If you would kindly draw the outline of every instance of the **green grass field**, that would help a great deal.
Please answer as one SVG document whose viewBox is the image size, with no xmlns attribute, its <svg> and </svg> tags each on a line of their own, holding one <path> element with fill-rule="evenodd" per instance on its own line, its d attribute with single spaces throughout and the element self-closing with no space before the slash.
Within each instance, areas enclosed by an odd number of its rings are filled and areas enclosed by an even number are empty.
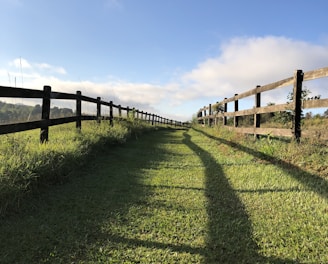
<svg viewBox="0 0 328 264">
<path fill-rule="evenodd" d="M 90 155 L 73 173 L 72 179 L 61 185 L 56 185 L 37 195 L 28 198 L 28 202 L 22 203 L 19 210 L 0 219 L 0 263 L 328 263 L 328 217 L 327 146 L 318 144 L 297 144 L 271 139 L 263 139 L 256 142 L 219 130 L 195 127 L 189 130 L 160 129 L 137 137 L 125 144 L 102 148 L 96 155 Z"/>
</svg>

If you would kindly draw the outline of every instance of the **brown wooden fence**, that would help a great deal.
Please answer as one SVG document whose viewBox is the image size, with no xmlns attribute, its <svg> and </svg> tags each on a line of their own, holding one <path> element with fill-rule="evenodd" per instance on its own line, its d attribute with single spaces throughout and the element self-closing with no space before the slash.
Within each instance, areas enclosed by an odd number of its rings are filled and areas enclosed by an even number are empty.
<svg viewBox="0 0 328 264">
<path fill-rule="evenodd" d="M 153 125 L 162 124 L 178 127 L 186 126 L 186 124 L 181 122 L 169 119 L 150 113 L 138 110 L 134 108 L 124 107 L 115 104 L 111 101 L 109 102 L 103 101 L 100 97 L 94 98 L 85 96 L 79 91 L 74 94 L 56 92 L 52 92 L 50 86 L 44 86 L 43 90 L 37 90 L 31 89 L 0 86 L 0 97 L 11 98 L 37 98 L 42 99 L 42 113 L 41 120 L 35 121 L 6 124 L 0 124 L 0 135 L 41 128 L 40 137 L 40 142 L 48 141 L 48 136 L 49 126 L 57 125 L 74 122 L 76 123 L 76 128 L 81 129 L 81 120 L 97 120 L 98 124 L 103 119 L 109 119 L 110 125 L 114 125 L 114 119 L 116 118 L 120 119 L 130 117 L 148 122 Z M 50 103 L 52 99 L 74 100 L 76 103 L 76 114 L 75 116 L 60 118 L 50 118 Z M 82 114 L 82 102 L 88 102 L 96 104 L 97 114 L 95 115 L 90 115 Z M 103 107 L 107 107 L 108 116 L 102 115 L 103 111 Z M 114 108 L 118 109 L 118 117 L 114 117 L 113 112 Z M 126 115 L 123 116 L 122 111 L 125 111 Z"/>
<path fill-rule="evenodd" d="M 227 118 L 234 118 L 233 127 L 229 126 L 229 129 L 242 133 L 258 135 L 267 135 L 293 137 L 297 140 L 299 140 L 301 136 L 301 114 L 303 109 L 328 107 L 328 99 L 306 100 L 302 100 L 302 87 L 303 81 L 307 81 L 325 77 L 328 77 L 328 67 L 306 72 L 297 69 L 292 77 L 262 86 L 258 86 L 253 89 L 240 94 L 236 94 L 230 98 L 226 98 L 222 101 L 214 104 L 210 104 L 202 108 L 197 112 L 197 116 L 199 123 L 211 125 L 218 122 L 221 117 L 224 126 L 227 126 Z M 273 128 L 261 128 L 261 114 L 278 112 L 283 111 L 293 111 L 293 129 Z M 285 87 L 293 84 L 293 99 L 291 103 L 266 106 L 261 106 L 261 93 L 280 88 Z M 244 110 L 238 110 L 239 107 L 238 100 L 244 98 L 251 97 L 251 96 L 255 97 L 255 104 L 253 108 Z M 239 117 L 248 116 L 253 114 L 254 118 L 254 122 L 253 127 L 239 127 Z M 230 112 L 227 111 L 227 104 L 230 102 L 234 102 L 234 111 Z"/>
</svg>

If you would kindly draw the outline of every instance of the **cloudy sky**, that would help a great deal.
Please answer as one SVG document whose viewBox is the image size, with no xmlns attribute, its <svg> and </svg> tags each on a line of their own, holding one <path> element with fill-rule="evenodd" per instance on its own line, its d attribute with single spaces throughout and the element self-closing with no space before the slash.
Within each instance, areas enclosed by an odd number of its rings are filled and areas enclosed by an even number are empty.
<svg viewBox="0 0 328 264">
<path fill-rule="evenodd" d="M 93 97 L 100 96 L 104 100 L 136 108 L 179 120 L 190 120 L 199 108 L 253 88 L 257 85 L 263 85 L 292 76 L 296 68 L 306 71 L 328 66 L 328 0 L 305 1 L 293 0 L 286 1 L 242 0 L 93 0 L 0 0 L 0 85 L 40 89 L 45 85 L 50 85 L 54 91 L 74 93 L 80 89 L 84 95 Z M 310 82 L 306 85 L 314 95 L 320 94 L 327 99 L 327 82 Z M 285 102 L 288 91 L 279 91 L 266 95 L 264 103 L 271 102 Z"/>
</svg>

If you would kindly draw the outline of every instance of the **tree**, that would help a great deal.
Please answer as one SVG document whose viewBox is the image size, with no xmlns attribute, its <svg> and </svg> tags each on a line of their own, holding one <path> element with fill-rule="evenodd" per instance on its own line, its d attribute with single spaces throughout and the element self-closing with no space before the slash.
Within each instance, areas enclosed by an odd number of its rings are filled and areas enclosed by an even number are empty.
<svg viewBox="0 0 328 264">
<path fill-rule="evenodd" d="M 324 117 L 328 118 L 328 108 L 323 114 Z"/>
<path fill-rule="evenodd" d="M 305 119 L 311 119 L 313 116 L 312 112 L 307 112 L 305 116 Z"/>
</svg>

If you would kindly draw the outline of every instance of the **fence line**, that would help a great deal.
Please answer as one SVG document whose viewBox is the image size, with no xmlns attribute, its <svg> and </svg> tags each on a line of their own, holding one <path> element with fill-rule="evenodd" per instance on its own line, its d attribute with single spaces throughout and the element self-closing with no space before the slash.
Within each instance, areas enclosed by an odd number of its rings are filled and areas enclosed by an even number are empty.
<svg viewBox="0 0 328 264">
<path fill-rule="evenodd" d="M 72 94 L 59 92 L 55 92 L 51 91 L 51 86 L 44 86 L 42 90 L 38 90 L 23 88 L 17 88 L 2 86 L 0 86 L 0 97 L 13 98 L 27 98 L 42 99 L 42 109 L 41 120 L 35 121 L 23 122 L 7 124 L 0 124 L 0 135 L 40 128 L 40 142 L 42 143 L 48 141 L 49 135 L 49 126 L 53 126 L 62 124 L 76 122 L 76 129 L 82 129 L 82 120 L 97 120 L 98 124 L 103 119 L 109 119 L 110 125 L 113 126 L 114 122 L 113 108 L 118 108 L 118 119 L 123 119 L 131 117 L 151 123 L 153 125 L 160 124 L 183 127 L 188 125 L 184 123 L 170 119 L 164 118 L 160 116 L 133 108 L 125 107 L 113 103 L 112 101 L 108 102 L 101 100 L 101 97 L 93 98 L 82 95 L 81 91 L 77 91 L 76 94 Z M 51 99 L 57 99 L 72 100 L 76 101 L 76 114 L 75 116 L 60 118 L 50 118 L 50 111 Z M 82 114 L 82 102 L 90 102 L 96 104 L 96 116 Z M 105 106 L 109 108 L 109 117 L 102 116 L 102 106 Z M 127 112 L 124 118 L 122 111 Z"/>
<path fill-rule="evenodd" d="M 211 126 L 214 120 L 217 125 L 219 117 L 223 119 L 223 125 L 227 127 L 227 117 L 233 117 L 234 121 L 233 127 L 228 127 L 232 130 L 242 133 L 258 135 L 268 135 L 294 137 L 298 142 L 301 137 L 301 119 L 302 109 L 328 107 L 328 99 L 302 100 L 302 86 L 303 82 L 320 78 L 328 77 L 328 67 L 310 71 L 303 73 L 302 69 L 294 71 L 294 76 L 269 84 L 252 89 L 241 94 L 236 94 L 230 98 L 226 98 L 222 101 L 214 104 L 210 104 L 198 110 L 197 115 L 198 122 L 204 124 L 206 123 Z M 281 111 L 289 111 L 293 112 L 293 129 L 271 128 L 261 128 L 261 114 L 279 112 Z M 261 106 L 261 93 L 280 88 L 285 87 L 293 84 L 293 99 L 291 103 L 266 106 Z M 253 108 L 239 111 L 238 99 L 255 96 L 255 103 Z M 239 127 L 239 117 L 249 115 L 254 115 L 254 123 L 252 128 Z M 227 112 L 227 104 L 230 102 L 234 102 L 234 112 Z"/>
</svg>

